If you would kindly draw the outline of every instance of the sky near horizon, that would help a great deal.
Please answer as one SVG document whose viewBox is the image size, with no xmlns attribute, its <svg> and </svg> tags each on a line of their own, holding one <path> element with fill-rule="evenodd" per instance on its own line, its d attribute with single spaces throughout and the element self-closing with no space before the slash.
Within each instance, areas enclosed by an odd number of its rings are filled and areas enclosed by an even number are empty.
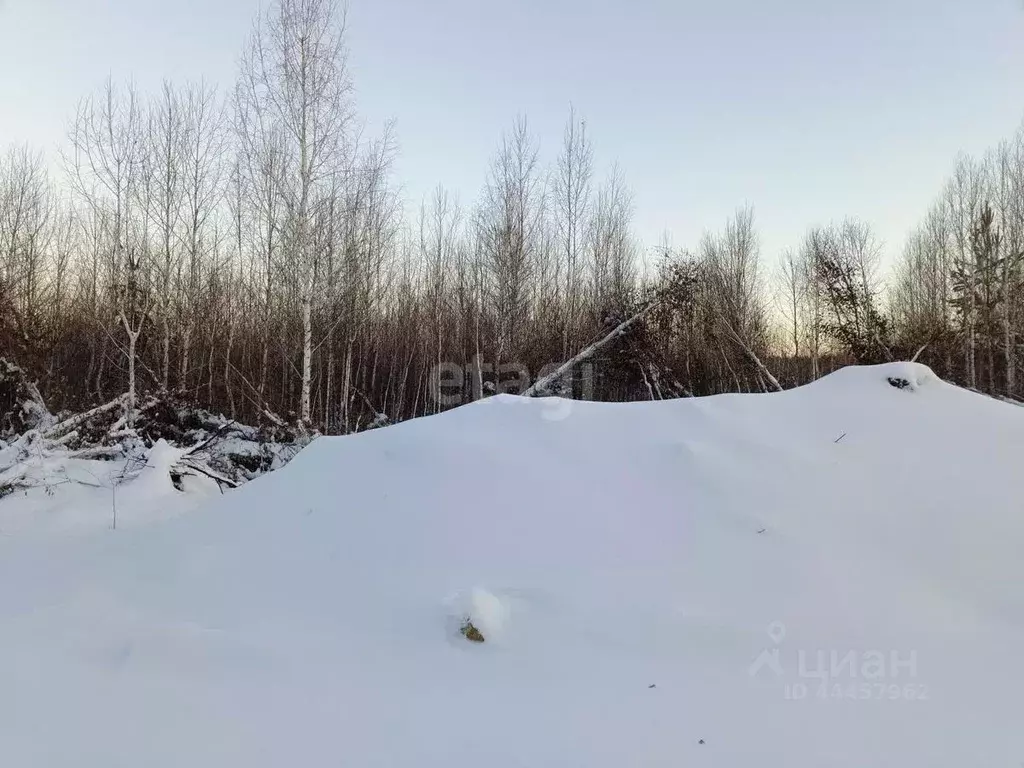
<svg viewBox="0 0 1024 768">
<path fill-rule="evenodd" d="M 477 198 L 501 135 L 520 114 L 526 116 L 540 146 L 542 162 L 554 163 L 570 103 L 586 119 L 600 179 L 616 162 L 634 194 L 636 232 L 651 247 L 668 231 L 675 246 L 694 246 L 704 230 L 719 228 L 738 205 L 753 204 L 767 266 L 811 226 L 854 215 L 872 224 L 892 257 L 935 198 L 960 151 L 978 154 L 1013 134 L 1024 119 L 1024 2 L 1020 0 L 697 0 L 348 0 L 348 43 L 359 111 L 373 133 L 394 118 L 400 150 L 396 171 L 410 213 L 440 183 L 469 205 Z M 133 78 L 143 91 L 158 87 L 161 80 L 205 79 L 227 89 L 235 80 L 237 61 L 260 5 L 256 0 L 0 0 L 0 148 L 25 141 L 55 157 L 78 99 L 97 90 L 109 74 L 117 80 Z"/>
</svg>

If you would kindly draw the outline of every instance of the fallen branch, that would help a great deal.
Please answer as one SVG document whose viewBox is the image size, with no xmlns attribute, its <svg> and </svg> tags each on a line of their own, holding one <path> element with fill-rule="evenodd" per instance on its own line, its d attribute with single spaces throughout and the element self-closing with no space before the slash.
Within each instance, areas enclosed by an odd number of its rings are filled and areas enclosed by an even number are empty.
<svg viewBox="0 0 1024 768">
<path fill-rule="evenodd" d="M 288 424 L 281 418 L 264 406 L 261 410 L 262 415 L 275 426 L 282 428 L 288 428 Z"/>
<path fill-rule="evenodd" d="M 275 426 L 287 429 L 288 425 L 286 421 L 272 411 L 263 399 L 258 389 L 229 361 L 230 367 L 246 386 L 251 389 L 256 399 L 242 393 L 250 403 L 256 407 L 265 418 Z"/>
<path fill-rule="evenodd" d="M 180 474 L 186 474 L 190 471 L 204 475 L 214 480 L 220 484 L 224 484 L 231 488 L 235 488 L 239 487 L 239 483 L 211 469 L 206 465 L 197 463 L 193 460 L 180 460 L 170 467 L 174 470 L 177 469 Z"/>
<path fill-rule="evenodd" d="M 361 398 L 369 410 L 374 414 L 375 422 L 380 422 L 384 424 L 388 423 L 390 420 L 386 413 L 377 410 L 364 392 L 358 388 L 350 385 L 350 389 Z"/>
<path fill-rule="evenodd" d="M 191 456 L 201 451 L 222 437 L 227 430 L 234 425 L 235 421 L 229 421 L 221 426 L 212 434 L 206 439 L 198 443 L 183 454 L 183 458 Z"/>
<path fill-rule="evenodd" d="M 54 445 L 60 446 L 64 446 L 78 438 L 79 434 L 78 430 L 73 430 L 54 440 Z"/>
<path fill-rule="evenodd" d="M 655 395 L 651 383 L 643 366 L 637 361 L 637 366 L 640 371 L 642 378 L 648 392 L 650 401 L 656 400 Z"/>
</svg>

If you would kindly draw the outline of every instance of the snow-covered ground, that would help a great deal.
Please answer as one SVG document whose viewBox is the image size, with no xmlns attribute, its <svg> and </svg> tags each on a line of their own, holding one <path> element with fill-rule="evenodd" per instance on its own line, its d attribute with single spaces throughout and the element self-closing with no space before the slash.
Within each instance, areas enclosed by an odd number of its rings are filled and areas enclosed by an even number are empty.
<svg viewBox="0 0 1024 768">
<path fill-rule="evenodd" d="M 28 435 L 0 451 L 0 491 L 0 537 L 21 534 L 95 532 L 97 528 L 115 529 L 148 524 L 193 509 L 206 498 L 221 493 L 218 484 L 210 478 L 191 475 L 180 478 L 184 493 L 175 489 L 169 469 L 186 452 L 160 440 L 139 455 L 105 460 L 75 457 L 72 453 L 43 446 L 35 435 Z"/>
<path fill-rule="evenodd" d="M 182 512 L 182 494 L 154 483 L 153 498 L 124 501 L 129 524 L 114 531 L 98 506 L 94 524 L 3 527 L 12 499 L 0 501 L 0 765 L 21 768 L 344 766 L 372 767 L 711 766 L 743 767 L 897 766 L 1021 768 L 1024 747 L 1024 410 L 946 385 L 920 365 L 847 369 L 807 387 L 780 394 L 619 405 L 497 397 L 438 416 L 346 438 L 317 440 L 285 468 Z M 486 641 L 472 644 L 459 633 L 468 619 Z M 152 502 L 152 515 L 126 509 Z"/>
</svg>

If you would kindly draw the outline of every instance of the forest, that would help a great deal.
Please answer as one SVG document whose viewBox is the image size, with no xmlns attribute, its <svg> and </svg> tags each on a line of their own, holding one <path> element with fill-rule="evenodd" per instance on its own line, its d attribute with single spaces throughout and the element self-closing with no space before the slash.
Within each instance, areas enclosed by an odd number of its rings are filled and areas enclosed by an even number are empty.
<svg viewBox="0 0 1024 768">
<path fill-rule="evenodd" d="M 141 93 L 130 81 L 108 80 L 71 109 L 66 142 L 56 162 L 31 145 L 0 148 L 0 355 L 25 371 L 53 411 L 81 411 L 123 396 L 128 428 L 144 395 L 166 393 L 248 424 L 268 423 L 326 434 L 344 434 L 436 412 L 498 391 L 622 401 L 775 390 L 805 384 L 843 365 L 917 359 L 948 380 L 1003 399 L 1024 395 L 1018 372 L 1024 313 L 1024 128 L 981 157 L 951 158 L 951 174 L 900 252 L 887 255 L 869 223 L 840 211 L 833 222 L 813 222 L 782 255 L 761 253 L 754 207 L 743 206 L 726 222 L 707 222 L 708 234 L 689 248 L 645 247 L 632 230 L 633 200 L 623 171 L 597 167 L 590 125 L 570 108 L 555 162 L 544 165 L 527 118 L 515 118 L 499 139 L 476 200 L 464 201 L 444 187 L 409 209 L 394 173 L 398 125 L 367 136 L 357 113 L 346 48 L 344 12 L 333 0 L 279 0 L 254 22 L 234 84 L 166 81 L 159 93 Z"/>
</svg>

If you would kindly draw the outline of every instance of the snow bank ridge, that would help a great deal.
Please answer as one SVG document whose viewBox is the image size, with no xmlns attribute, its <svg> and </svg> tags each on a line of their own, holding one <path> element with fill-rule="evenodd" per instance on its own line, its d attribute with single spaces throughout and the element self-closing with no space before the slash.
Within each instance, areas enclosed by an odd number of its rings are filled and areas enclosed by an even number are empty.
<svg viewBox="0 0 1024 768">
<path fill-rule="evenodd" d="M 841 390 L 854 390 L 863 391 L 865 386 L 885 382 L 898 390 L 917 391 L 926 386 L 942 382 L 937 375 L 926 365 L 910 362 L 893 362 L 869 366 L 849 366 L 831 373 L 813 382 L 789 391 L 796 392 L 811 390 L 821 393 L 827 391 L 833 394 L 839 394 Z"/>
</svg>

